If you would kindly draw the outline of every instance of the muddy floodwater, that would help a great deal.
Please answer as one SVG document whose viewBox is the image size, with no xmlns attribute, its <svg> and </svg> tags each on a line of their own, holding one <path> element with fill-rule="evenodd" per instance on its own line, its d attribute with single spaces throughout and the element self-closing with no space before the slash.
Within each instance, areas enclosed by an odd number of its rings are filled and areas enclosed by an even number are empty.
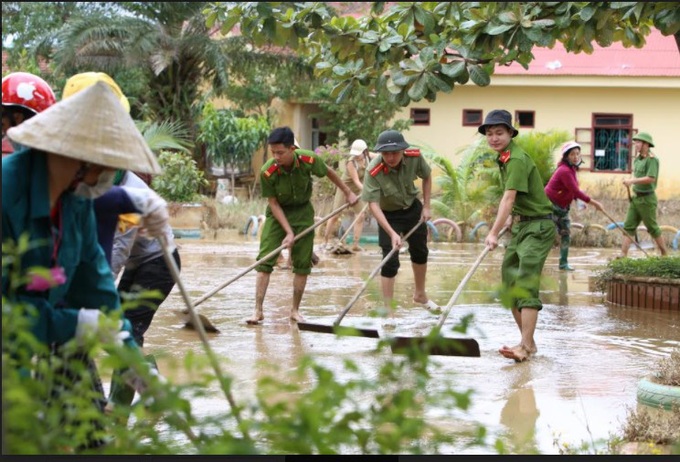
<svg viewBox="0 0 680 462">
<path fill-rule="evenodd" d="M 636 408 L 637 381 L 652 372 L 657 362 L 680 345 L 680 311 L 645 311 L 607 306 L 594 285 L 593 276 L 619 249 L 572 249 L 570 259 L 575 271 L 568 273 L 557 271 L 558 250 L 553 248 L 544 271 L 542 298 L 545 305 L 539 316 L 536 338 L 539 351 L 529 362 L 517 364 L 496 352 L 503 344 L 517 344 L 520 335 L 509 311 L 494 298 L 493 290 L 499 282 L 502 247 L 488 254 L 466 286 L 447 318 L 446 326 L 471 313 L 475 317 L 468 335 L 478 341 L 482 357 L 432 357 L 439 365 L 433 379 L 452 383 L 458 389 L 474 389 L 471 409 L 454 416 L 435 416 L 454 426 L 462 422 L 477 422 L 487 426 L 490 442 L 502 437 L 511 453 L 560 453 L 554 442 L 576 446 L 605 440 L 620 433 L 629 410 Z M 222 332 L 209 335 L 211 347 L 219 358 L 224 372 L 234 377 L 233 394 L 239 404 L 253 399 L 258 378 L 271 372 L 265 364 L 275 364 L 285 371 L 294 369 L 302 355 L 312 355 L 321 364 L 337 372 L 341 380 L 343 358 L 357 361 L 368 375 L 377 370 L 376 339 L 302 331 L 288 321 L 294 275 L 288 270 L 274 270 L 265 302 L 265 321 L 257 327 L 245 324 L 254 306 L 256 272 L 252 270 L 196 307 Z M 362 244 L 365 251 L 351 255 L 328 254 L 316 247 L 321 260 L 310 275 L 300 309 L 307 322 L 331 324 L 364 283 L 381 258 L 377 244 Z M 195 301 L 255 263 L 258 249 L 258 239 L 236 233 L 225 239 L 178 239 L 182 263 L 181 280 Z M 180 363 L 189 350 L 200 356 L 205 353 L 196 331 L 187 329 L 176 313 L 185 307 L 177 286 L 159 310 L 146 336 L 145 351 L 161 357 L 160 369 L 172 382 L 187 380 L 181 369 L 171 370 L 168 365 L 173 359 Z M 426 283 L 430 298 L 445 307 L 460 282 L 485 247 L 481 244 L 432 242 Z M 440 318 L 412 304 L 412 274 L 407 255 L 403 255 L 394 293 L 398 305 L 394 335 L 425 336 Z M 342 324 L 373 328 L 384 334 L 382 319 L 368 316 L 370 310 L 381 305 L 378 274 L 343 319 Z M 216 386 L 213 396 L 191 401 L 196 416 L 206 416 L 229 409 L 225 397 Z M 450 450 L 462 453 L 494 453 L 494 448 L 460 448 Z"/>
</svg>

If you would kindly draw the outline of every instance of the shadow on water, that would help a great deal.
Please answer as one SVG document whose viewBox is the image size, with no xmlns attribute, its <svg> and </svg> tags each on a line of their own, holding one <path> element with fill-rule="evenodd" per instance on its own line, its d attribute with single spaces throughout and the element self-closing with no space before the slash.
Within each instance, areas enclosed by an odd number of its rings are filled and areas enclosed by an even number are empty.
<svg viewBox="0 0 680 462">
<path fill-rule="evenodd" d="M 499 437 L 511 453 L 558 453 L 555 443 L 574 445 L 602 441 L 621 431 L 629 407 L 635 407 L 637 381 L 652 370 L 658 360 L 680 345 L 680 312 L 644 311 L 606 306 L 602 294 L 593 290 L 592 277 L 616 252 L 612 249 L 575 249 L 571 251 L 570 262 L 577 270 L 571 273 L 557 272 L 557 249 L 553 250 L 546 263 L 542 285 L 544 308 L 539 316 L 536 337 L 539 353 L 527 363 L 515 364 L 496 353 L 500 345 L 517 343 L 520 335 L 510 313 L 494 297 L 494 290 L 499 283 L 502 248 L 490 253 L 476 271 L 447 318 L 444 331 L 468 314 L 475 315 L 468 335 L 480 342 L 481 358 L 435 357 L 434 383 L 450 383 L 462 389 L 474 389 L 472 406 L 465 414 L 444 416 L 432 409 L 432 418 L 446 423 L 475 422 L 486 425 L 491 441 Z M 197 309 L 222 330 L 211 337 L 211 347 L 222 360 L 224 372 L 234 377 L 234 395 L 240 403 L 254 398 L 257 379 L 267 373 L 287 374 L 295 368 L 303 355 L 313 355 L 316 361 L 341 376 L 344 357 L 358 362 L 369 377 L 377 368 L 381 356 L 375 354 L 376 340 L 302 331 L 287 319 L 292 296 L 292 272 L 278 268 L 272 275 L 265 302 L 265 322 L 259 326 L 249 326 L 244 322 L 254 308 L 255 270 L 248 273 L 201 304 Z M 381 260 L 378 245 L 366 243 L 364 251 L 351 255 L 336 255 L 317 250 L 321 260 L 308 279 L 301 310 L 308 322 L 331 324 Z M 258 242 L 237 235 L 225 241 L 179 240 L 182 263 L 182 280 L 194 300 L 238 274 L 257 259 Z M 189 350 L 201 356 L 203 352 L 197 333 L 183 328 L 183 321 L 174 313 L 185 307 L 176 287 L 159 311 L 146 337 L 145 350 L 179 363 Z M 432 243 L 427 282 L 429 297 L 444 306 L 484 247 L 480 244 Z M 439 318 L 411 302 L 413 283 L 408 257 L 402 254 L 395 290 L 397 328 L 393 335 L 426 335 Z M 371 309 L 382 305 L 377 275 L 341 323 L 377 329 L 383 334 L 380 318 L 370 317 Z M 217 410 L 224 412 L 227 406 L 217 388 L 213 397 L 192 401 L 196 415 L 210 415 Z M 187 379 L 181 371 L 168 370 L 169 379 L 180 382 Z M 454 448 L 450 451 L 465 452 L 466 448 Z"/>
</svg>

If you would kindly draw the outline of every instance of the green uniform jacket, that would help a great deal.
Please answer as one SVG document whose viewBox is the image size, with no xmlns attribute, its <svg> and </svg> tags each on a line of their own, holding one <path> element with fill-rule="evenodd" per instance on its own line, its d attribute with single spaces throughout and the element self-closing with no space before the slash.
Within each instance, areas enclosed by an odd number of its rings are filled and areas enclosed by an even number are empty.
<svg viewBox="0 0 680 462">
<path fill-rule="evenodd" d="M 506 150 L 499 155 L 498 160 L 504 192 L 510 190 L 517 190 L 517 195 L 513 207 L 512 214 L 535 217 L 548 215 L 552 213 L 552 204 L 545 193 L 542 179 L 533 159 L 512 141 Z"/>
<path fill-rule="evenodd" d="M 632 185 L 633 191 L 643 193 L 654 192 L 658 181 L 659 169 L 659 162 L 658 158 L 648 155 L 644 158 L 638 156 L 634 159 L 633 166 L 633 174 L 634 178 L 640 178 L 648 176 L 655 178 L 655 182 L 648 184 L 636 184 Z"/>
<path fill-rule="evenodd" d="M 305 205 L 309 205 L 313 189 L 312 175 L 319 177 L 327 176 L 328 169 L 325 163 L 312 151 L 296 149 L 292 170 L 287 171 L 279 166 L 274 159 L 268 160 L 261 169 L 260 174 L 262 196 L 266 198 L 275 197 L 283 209 L 292 227 L 300 223 L 291 222 L 290 213 Z M 313 224 L 313 209 L 310 217 L 304 216 L 305 223 Z M 272 217 L 269 205 L 266 212 L 267 217 Z"/>
<path fill-rule="evenodd" d="M 92 200 L 80 198 L 70 193 L 63 193 L 62 198 L 62 234 L 56 263 L 65 269 L 66 283 L 43 292 L 29 291 L 24 286 L 19 289 L 16 301 L 25 302 L 36 307 L 39 312 L 32 329 L 37 339 L 47 344 L 61 344 L 75 337 L 78 312 L 81 308 L 101 309 L 107 311 L 120 309 L 119 298 L 111 271 L 97 239 L 97 232 Z M 51 268 L 54 245 L 50 216 L 46 154 L 29 149 L 20 151 L 2 159 L 2 242 L 9 240 L 17 242 L 22 234 L 26 233 L 31 241 L 37 245 L 22 256 L 21 266 L 24 270 L 32 266 Z M 9 276 L 3 266 L 2 283 L 3 297 L 9 296 Z"/>
<path fill-rule="evenodd" d="M 405 151 L 402 161 L 398 169 L 391 168 L 384 163 L 381 156 L 372 159 L 366 170 L 364 177 L 361 199 L 365 202 L 379 202 L 381 210 L 389 212 L 409 208 L 418 196 L 419 190 L 414 183 L 417 178 L 425 179 L 430 177 L 431 169 L 418 150 L 414 149 Z"/>
</svg>

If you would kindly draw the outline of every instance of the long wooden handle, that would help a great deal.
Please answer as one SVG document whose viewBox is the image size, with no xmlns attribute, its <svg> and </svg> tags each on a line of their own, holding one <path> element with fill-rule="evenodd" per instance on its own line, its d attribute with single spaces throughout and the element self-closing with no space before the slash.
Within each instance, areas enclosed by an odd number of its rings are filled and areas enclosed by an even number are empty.
<svg viewBox="0 0 680 462">
<path fill-rule="evenodd" d="M 491 250 L 487 245 L 459 284 L 457 288 L 447 304 L 435 328 L 436 329 L 440 329 L 443 325 L 457 299 L 462 292 L 465 286 L 483 260 L 490 251 Z M 499 232 L 498 238 L 504 235 L 509 228 L 505 227 Z"/>
<path fill-rule="evenodd" d="M 363 214 L 367 209 L 369 205 L 367 202 L 362 209 L 356 216 L 355 218 L 352 222 L 348 227 L 344 234 L 340 237 L 339 242 L 342 243 L 348 236 L 351 230 L 352 230 L 354 226 L 362 216 Z M 358 245 L 358 242 L 354 244 Z"/>
<path fill-rule="evenodd" d="M 647 253 L 634 238 L 631 238 L 625 231 L 623 227 L 617 222 L 603 209 L 602 208 L 602 213 L 619 229 L 620 229 L 623 234 L 625 238 L 629 238 L 636 246 L 636 247 L 644 253 L 646 257 L 650 257 Z"/>
<path fill-rule="evenodd" d="M 369 283 L 378 272 L 387 262 L 399 248 L 393 247 L 390 251 L 374 269 L 370 274 L 360 289 L 345 307 L 334 322 L 333 325 L 338 326 L 341 321 L 350 309 L 358 299 L 367 287 Z M 402 237 L 402 241 L 408 239 L 418 228 L 423 222 L 421 218 L 416 225 L 405 235 Z"/>
<path fill-rule="evenodd" d="M 223 289 L 249 272 L 257 266 L 272 258 L 282 251 L 287 246 L 281 245 L 242 271 L 237 275 L 216 288 L 208 292 L 194 302 L 194 306 L 197 306 L 218 292 Z M 307 228 L 294 237 L 294 242 L 311 232 L 319 226 L 327 221 L 332 217 L 340 213 L 351 205 L 348 203 L 345 204 L 332 212 L 313 225 Z"/>
<path fill-rule="evenodd" d="M 211 364 L 221 384 L 226 383 L 225 376 L 214 352 L 211 348 L 205 331 L 187 291 L 181 279 L 179 269 L 171 253 L 167 238 L 163 235 L 158 238 L 163 250 L 163 257 L 175 283 L 179 290 L 186 305 L 193 323 L 203 344 Z M 239 409 L 230 389 L 223 385 L 222 389 L 232 409 L 235 418 L 240 425 L 243 422 Z M 246 430 L 242 429 L 244 437 L 249 440 L 250 437 Z"/>
</svg>

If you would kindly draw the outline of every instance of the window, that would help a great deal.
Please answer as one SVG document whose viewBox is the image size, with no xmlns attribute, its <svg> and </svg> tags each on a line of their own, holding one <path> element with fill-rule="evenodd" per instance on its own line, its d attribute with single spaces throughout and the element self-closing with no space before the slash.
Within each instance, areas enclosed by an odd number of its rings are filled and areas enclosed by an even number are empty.
<svg viewBox="0 0 680 462">
<path fill-rule="evenodd" d="M 483 111 L 475 109 L 463 109 L 462 124 L 464 126 L 474 126 L 476 127 L 482 124 L 483 120 Z"/>
<path fill-rule="evenodd" d="M 535 124 L 535 111 L 515 111 L 515 118 L 520 128 L 534 128 Z"/>
<path fill-rule="evenodd" d="M 430 109 L 424 108 L 412 108 L 410 112 L 412 121 L 414 125 L 430 125 Z"/>
<path fill-rule="evenodd" d="M 610 114 L 593 114 L 593 128 L 592 161 L 591 167 L 592 171 L 622 172 L 630 172 L 631 158 L 631 152 L 630 147 L 632 131 L 632 115 Z"/>
</svg>

